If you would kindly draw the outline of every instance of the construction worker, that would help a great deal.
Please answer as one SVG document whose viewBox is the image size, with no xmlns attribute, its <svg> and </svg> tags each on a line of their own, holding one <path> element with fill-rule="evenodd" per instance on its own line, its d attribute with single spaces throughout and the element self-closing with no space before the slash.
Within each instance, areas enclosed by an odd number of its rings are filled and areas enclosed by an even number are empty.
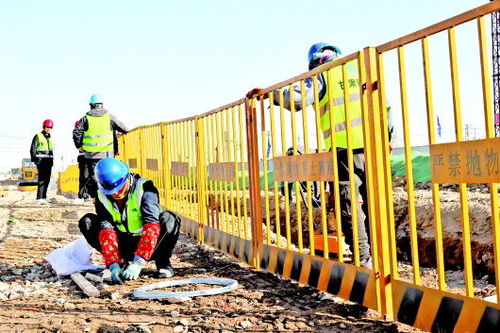
<svg viewBox="0 0 500 333">
<path fill-rule="evenodd" d="M 88 178 L 88 171 L 86 167 L 85 158 L 85 152 L 80 150 L 79 148 L 78 153 L 77 161 L 79 169 L 79 186 L 78 199 L 76 199 L 76 201 L 81 202 L 86 199 L 90 197 L 86 192 L 85 189 L 85 183 Z M 75 122 L 75 129 L 77 126 L 80 122 L 80 120 L 79 120 Z"/>
<path fill-rule="evenodd" d="M 147 261 L 154 260 L 159 277 L 170 277 L 175 275 L 170 263 L 171 255 L 179 236 L 180 224 L 180 217 L 168 211 L 160 212 L 158 191 L 151 180 L 141 177 L 137 174 L 131 174 L 126 164 L 114 158 L 105 158 L 96 163 L 95 172 L 99 188 L 95 203 L 96 214 L 88 213 L 79 220 L 79 228 L 90 245 L 99 251 L 104 256 L 105 263 L 111 272 L 113 281 L 120 284 L 125 280 L 137 279 Z"/>
<path fill-rule="evenodd" d="M 360 263 L 362 267 L 372 269 L 372 260 L 370 252 L 369 229 L 367 198 L 365 172 L 365 164 L 362 119 L 362 112 L 359 91 L 359 77 L 357 60 L 347 63 L 347 77 L 344 83 L 341 66 L 333 67 L 329 84 L 333 85 L 330 90 L 333 96 L 329 96 L 325 77 L 322 73 L 317 76 L 318 86 L 320 117 L 320 124 L 323 135 L 325 150 L 329 151 L 332 147 L 332 133 L 334 138 L 337 149 L 342 227 L 346 243 L 352 247 L 353 243 L 352 222 L 352 210 L 354 205 L 351 201 L 352 196 L 356 202 Z M 310 48 L 308 54 L 309 71 L 310 70 L 341 57 L 341 52 L 338 47 L 325 43 L 315 43 Z M 349 139 L 353 153 L 356 193 L 351 196 L 349 182 L 349 172 L 347 152 L 347 138 L 344 101 L 344 89 L 348 89 L 350 98 L 351 135 Z M 284 107 L 290 110 L 293 101 L 295 111 L 300 111 L 302 107 L 301 92 L 300 84 L 293 85 L 294 93 L 294 101 L 290 100 L 290 88 L 283 88 L 283 99 Z M 313 80 L 311 76 L 305 80 L 305 86 L 306 106 L 314 104 L 315 98 L 314 93 Z M 330 97 L 334 100 L 333 112 L 335 128 L 332 132 L 330 121 Z M 331 209 L 333 201 L 333 184 L 329 182 L 329 205 Z M 278 91 L 273 94 L 275 106 L 280 104 L 280 97 Z M 256 88 L 247 93 L 247 97 L 251 98 L 262 89 Z M 389 138 L 394 130 L 390 124 Z"/>
<path fill-rule="evenodd" d="M 84 187 L 80 192 L 92 198 L 96 197 L 97 187 L 94 172 L 95 166 L 100 159 L 108 157 L 114 157 L 116 148 L 116 132 L 127 133 L 127 129 L 125 125 L 103 108 L 103 100 L 100 94 L 95 94 L 91 96 L 89 104 L 91 109 L 76 125 L 73 131 L 73 140 L 76 147 L 80 152 L 84 153 L 84 162 L 88 175 L 84 183 Z"/>
<path fill-rule="evenodd" d="M 36 199 L 38 204 L 46 204 L 51 202 L 47 198 L 47 190 L 49 185 L 53 163 L 54 144 L 51 138 L 50 132 L 52 131 L 53 125 L 53 120 L 47 119 L 42 123 L 43 130 L 35 135 L 32 140 L 30 151 L 31 161 L 37 166 L 38 172 L 38 182 L 37 195 Z"/>
</svg>

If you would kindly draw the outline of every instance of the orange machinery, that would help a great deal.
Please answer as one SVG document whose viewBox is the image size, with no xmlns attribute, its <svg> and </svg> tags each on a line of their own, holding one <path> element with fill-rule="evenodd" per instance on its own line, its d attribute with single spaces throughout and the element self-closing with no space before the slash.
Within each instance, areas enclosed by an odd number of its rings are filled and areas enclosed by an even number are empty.
<svg viewBox="0 0 500 333">
<path fill-rule="evenodd" d="M 28 158 L 23 158 L 22 163 L 21 172 L 18 179 L 18 190 L 23 191 L 32 191 L 37 189 L 38 177 L 38 171 L 36 165 Z"/>
</svg>

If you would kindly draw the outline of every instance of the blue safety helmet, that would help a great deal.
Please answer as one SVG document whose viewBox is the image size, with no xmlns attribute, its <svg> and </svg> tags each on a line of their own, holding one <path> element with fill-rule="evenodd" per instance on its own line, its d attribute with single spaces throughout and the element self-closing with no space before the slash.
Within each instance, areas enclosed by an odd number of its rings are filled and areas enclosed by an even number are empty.
<svg viewBox="0 0 500 333">
<path fill-rule="evenodd" d="M 114 158 L 104 158 L 97 163 L 95 167 L 95 173 L 99 189 L 103 194 L 109 195 L 118 192 L 126 182 L 129 176 L 129 167 L 125 163 L 118 160 Z"/>
<path fill-rule="evenodd" d="M 103 104 L 103 99 L 101 95 L 99 94 L 93 94 L 90 98 L 89 104 Z"/>
<path fill-rule="evenodd" d="M 320 58 L 319 55 L 324 49 L 330 49 L 336 53 L 336 57 L 338 57 L 342 55 L 341 50 L 337 47 L 326 43 L 320 42 L 312 45 L 309 50 L 308 54 L 309 70 L 313 69 L 316 65 L 315 62 Z"/>
</svg>

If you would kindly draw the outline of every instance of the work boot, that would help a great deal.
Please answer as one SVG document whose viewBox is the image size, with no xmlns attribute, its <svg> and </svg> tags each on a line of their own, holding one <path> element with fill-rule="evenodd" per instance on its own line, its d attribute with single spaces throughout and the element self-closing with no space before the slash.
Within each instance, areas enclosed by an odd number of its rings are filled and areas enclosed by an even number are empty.
<svg viewBox="0 0 500 333">
<path fill-rule="evenodd" d="M 161 268 L 158 268 L 157 272 L 159 278 L 169 278 L 175 275 L 175 273 L 173 269 L 170 265 L 167 265 Z"/>
<path fill-rule="evenodd" d="M 363 259 L 360 262 L 360 266 L 364 268 L 372 270 L 373 268 L 372 258 L 371 257 L 367 257 L 369 258 Z"/>
</svg>

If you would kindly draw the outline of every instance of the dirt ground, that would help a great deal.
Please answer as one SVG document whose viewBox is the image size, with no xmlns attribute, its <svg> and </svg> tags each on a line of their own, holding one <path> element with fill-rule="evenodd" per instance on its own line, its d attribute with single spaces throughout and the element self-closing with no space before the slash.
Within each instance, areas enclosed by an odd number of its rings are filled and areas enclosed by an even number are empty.
<svg viewBox="0 0 500 333">
<path fill-rule="evenodd" d="M 268 273 L 257 271 L 207 246 L 201 246 L 185 235 L 181 235 L 172 260 L 177 275 L 171 279 L 207 277 L 221 277 L 237 279 L 239 288 L 227 294 L 194 298 L 178 303 L 154 300 L 135 300 L 131 295 L 134 288 L 161 281 L 154 277 L 153 266 L 149 264 L 139 279 L 121 286 L 104 284 L 97 285 L 104 295 L 99 298 L 87 298 L 68 277 L 58 277 L 44 258 L 48 253 L 80 237 L 77 225 L 78 217 L 94 210 L 90 203 L 75 205 L 72 200 L 51 193 L 53 204 L 41 206 L 35 204 L 34 193 L 11 190 L 0 202 L 0 332 L 222 332 L 367 332 L 419 332 L 419 330 L 398 323 L 383 321 L 378 313 L 363 307 L 274 276 Z M 96 254 L 97 264 L 102 263 L 100 255 Z"/>
</svg>

